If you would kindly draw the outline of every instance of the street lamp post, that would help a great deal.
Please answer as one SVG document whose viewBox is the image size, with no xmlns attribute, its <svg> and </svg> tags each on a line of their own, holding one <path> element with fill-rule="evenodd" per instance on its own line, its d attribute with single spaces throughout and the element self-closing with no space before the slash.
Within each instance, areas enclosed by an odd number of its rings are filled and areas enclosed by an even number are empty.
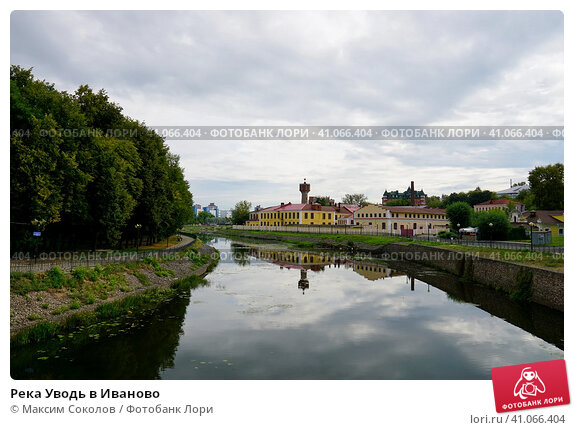
<svg viewBox="0 0 574 430">
<path fill-rule="evenodd" d="M 459 245 L 461 241 L 460 226 L 460 223 L 457 223 L 457 236 L 459 241 Z"/>
<path fill-rule="evenodd" d="M 136 255 L 139 251 L 139 232 L 142 227 L 142 225 L 138 223 L 139 224 L 135 224 L 136 234 Z"/>
<path fill-rule="evenodd" d="M 492 222 L 487 225 L 489 225 L 489 229 L 490 243 L 491 248 L 492 246 L 492 230 L 493 224 Z"/>
<path fill-rule="evenodd" d="M 35 264 L 37 262 L 38 252 L 38 244 L 42 229 L 45 222 L 45 220 L 41 219 L 42 220 L 35 219 L 31 221 L 31 223 L 34 228 L 33 235 L 35 238 L 35 243 L 34 260 Z"/>
<path fill-rule="evenodd" d="M 533 226 L 536 225 L 532 222 L 529 223 L 530 229 L 530 249 L 532 253 L 533 247 Z"/>
</svg>

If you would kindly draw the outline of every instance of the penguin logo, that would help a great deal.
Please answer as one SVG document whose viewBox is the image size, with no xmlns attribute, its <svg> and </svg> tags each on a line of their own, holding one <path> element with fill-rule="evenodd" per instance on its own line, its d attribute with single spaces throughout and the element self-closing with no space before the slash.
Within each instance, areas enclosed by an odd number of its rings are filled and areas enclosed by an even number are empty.
<svg viewBox="0 0 574 430">
<path fill-rule="evenodd" d="M 520 397 L 522 400 L 527 399 L 528 396 L 535 397 L 539 393 L 543 393 L 547 390 L 543 382 L 538 375 L 537 372 L 530 367 L 527 367 L 522 370 L 521 375 L 514 388 L 514 396 Z"/>
</svg>

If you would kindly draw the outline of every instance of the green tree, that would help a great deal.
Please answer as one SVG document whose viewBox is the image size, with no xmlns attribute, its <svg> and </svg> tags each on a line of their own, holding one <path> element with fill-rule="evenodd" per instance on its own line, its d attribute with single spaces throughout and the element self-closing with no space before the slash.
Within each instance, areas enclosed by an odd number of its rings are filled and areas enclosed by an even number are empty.
<svg viewBox="0 0 574 430">
<path fill-rule="evenodd" d="M 440 208 L 442 203 L 441 198 L 438 196 L 428 196 L 426 200 L 426 205 L 430 208 Z"/>
<path fill-rule="evenodd" d="M 537 167 L 529 172 L 528 181 L 529 179 L 530 189 L 534 197 L 534 204 L 537 209 L 548 210 L 564 209 L 564 165 L 560 163 L 543 167 Z"/>
<path fill-rule="evenodd" d="M 204 211 L 202 211 L 197 215 L 197 219 L 200 224 L 208 224 L 212 222 L 215 218 L 215 216 L 208 212 Z"/>
<path fill-rule="evenodd" d="M 464 202 L 457 202 L 450 205 L 446 207 L 446 214 L 451 224 L 452 229 L 458 231 L 458 229 L 470 226 L 473 209 L 468 203 Z"/>
<path fill-rule="evenodd" d="M 251 203 L 245 200 L 237 202 L 232 212 L 232 223 L 235 225 L 244 225 L 248 221 L 251 205 Z"/>
<path fill-rule="evenodd" d="M 474 222 L 478 228 L 480 240 L 504 240 L 507 238 L 510 228 L 510 222 L 504 210 L 491 210 L 490 211 L 478 212 L 475 213 Z"/>
<path fill-rule="evenodd" d="M 534 196 L 532 192 L 528 189 L 523 189 L 525 190 L 521 190 L 517 196 L 517 201 L 524 203 L 527 210 L 534 210 L 536 209 L 536 205 L 534 203 Z"/>
<path fill-rule="evenodd" d="M 330 204 L 330 196 L 319 196 L 315 197 L 315 203 L 319 204 L 323 206 L 329 206 Z"/>
<path fill-rule="evenodd" d="M 366 195 L 362 194 L 345 194 L 342 200 L 343 205 L 344 204 L 355 205 L 365 205 L 368 203 L 368 199 Z"/>
<path fill-rule="evenodd" d="M 387 202 L 386 201 L 385 206 L 410 206 L 411 203 L 410 199 L 404 198 L 398 198 L 400 199 L 395 199 Z"/>
<path fill-rule="evenodd" d="M 29 246 L 33 219 L 42 220 L 46 225 L 41 242 L 46 249 L 54 250 L 89 245 L 96 247 L 100 242 L 108 246 L 119 246 L 122 240 L 129 241 L 137 235 L 151 242 L 172 234 L 191 218 L 193 199 L 176 155 L 170 154 L 164 140 L 144 124 L 123 115 L 121 107 L 111 101 L 104 89 L 97 92 L 82 84 L 74 94 L 56 90 L 53 84 L 35 79 L 31 70 L 11 65 L 10 74 L 10 112 L 11 128 L 10 151 L 11 247 L 17 251 Z M 138 235 L 135 224 L 142 224 Z"/>
</svg>

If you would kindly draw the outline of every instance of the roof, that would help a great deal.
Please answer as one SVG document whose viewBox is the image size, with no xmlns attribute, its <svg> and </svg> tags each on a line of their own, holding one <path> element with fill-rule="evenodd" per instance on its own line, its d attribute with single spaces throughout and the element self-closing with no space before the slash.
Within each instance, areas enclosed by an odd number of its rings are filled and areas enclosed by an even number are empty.
<svg viewBox="0 0 574 430">
<path fill-rule="evenodd" d="M 298 204 L 288 203 L 286 204 L 273 206 L 261 209 L 254 212 L 266 212 L 289 211 L 302 211 L 300 210 L 313 211 L 311 210 L 326 212 L 333 212 L 337 210 L 337 208 L 333 206 L 323 206 L 316 204 L 306 204 L 300 203 Z"/>
<path fill-rule="evenodd" d="M 496 205 L 506 205 L 510 203 L 510 200 L 506 199 L 493 199 L 495 200 L 490 200 L 474 205 L 477 206 Z"/>
<path fill-rule="evenodd" d="M 504 190 L 499 191 L 495 192 L 499 195 L 512 195 L 520 193 L 521 192 L 519 191 L 531 189 L 530 188 L 528 184 L 524 185 L 516 185 Z"/>
<path fill-rule="evenodd" d="M 446 213 L 446 209 L 434 208 L 423 207 L 405 206 L 384 206 L 384 208 L 389 210 L 392 213 L 412 213 L 437 214 L 441 214 L 441 215 Z"/>
<path fill-rule="evenodd" d="M 441 215 L 446 213 L 445 209 L 434 208 L 411 206 L 397 206 L 370 205 L 362 208 L 367 208 L 370 206 L 375 206 L 383 210 L 388 210 L 392 213 L 406 213 L 437 214 L 441 214 Z"/>
<path fill-rule="evenodd" d="M 562 223 L 564 223 L 564 215 L 552 215 L 552 217 Z"/>
<path fill-rule="evenodd" d="M 564 210 L 534 210 L 532 211 L 526 211 L 522 212 L 522 218 L 527 222 L 531 222 L 538 223 L 539 219 L 541 224 L 563 224 Z"/>
<path fill-rule="evenodd" d="M 351 205 L 341 204 L 341 209 L 345 209 L 351 213 L 353 213 L 361 208 L 361 206 L 359 205 Z"/>
</svg>

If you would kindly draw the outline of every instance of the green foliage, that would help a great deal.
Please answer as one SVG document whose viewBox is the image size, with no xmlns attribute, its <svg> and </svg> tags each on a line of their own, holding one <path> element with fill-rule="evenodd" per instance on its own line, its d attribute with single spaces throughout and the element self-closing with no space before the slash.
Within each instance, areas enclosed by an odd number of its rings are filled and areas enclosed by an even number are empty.
<svg viewBox="0 0 574 430">
<path fill-rule="evenodd" d="M 491 200 L 496 198 L 496 193 L 486 190 L 481 190 L 478 186 L 476 189 L 471 191 L 467 192 L 452 193 L 443 200 L 440 207 L 445 208 L 457 202 L 464 202 L 468 204 L 472 207 L 477 204 L 481 203 L 485 201 Z"/>
<path fill-rule="evenodd" d="M 528 269 L 521 268 L 518 273 L 515 280 L 515 290 L 510 294 L 510 298 L 517 301 L 524 302 L 530 302 L 532 299 L 532 271 Z"/>
<path fill-rule="evenodd" d="M 344 204 L 355 205 L 366 205 L 368 202 L 368 197 L 364 194 L 345 194 L 342 200 L 343 205 Z"/>
<path fill-rule="evenodd" d="M 10 275 L 10 291 L 14 294 L 25 295 L 29 292 L 34 291 L 41 291 L 46 289 L 45 283 L 32 272 L 12 272 Z"/>
<path fill-rule="evenodd" d="M 410 199 L 404 198 L 398 198 L 400 199 L 395 199 L 387 202 L 386 201 L 385 206 L 409 206 L 411 203 Z"/>
<path fill-rule="evenodd" d="M 78 309 L 82 306 L 81 302 L 77 300 L 73 300 L 69 305 L 69 309 Z"/>
<path fill-rule="evenodd" d="M 315 203 L 319 204 L 323 206 L 330 206 L 330 200 L 331 200 L 330 196 L 316 196 L 315 199 Z"/>
<path fill-rule="evenodd" d="M 45 283 L 48 288 L 61 288 L 65 285 L 66 281 L 66 277 L 63 272 L 61 268 L 57 266 L 54 266 L 48 271 L 46 273 Z"/>
<path fill-rule="evenodd" d="M 527 210 L 535 210 L 536 206 L 534 202 L 534 194 L 530 191 L 532 190 L 525 190 L 527 189 L 520 191 L 516 199 L 518 201 L 524 203 Z"/>
<path fill-rule="evenodd" d="M 564 209 L 564 165 L 560 163 L 543 167 L 537 167 L 529 172 L 529 176 L 530 190 L 533 196 L 533 202 L 537 209 L 546 210 L 551 210 Z"/>
<path fill-rule="evenodd" d="M 139 281 L 143 286 L 147 286 L 151 285 L 151 282 L 146 274 L 142 272 L 134 272 L 134 275 Z"/>
<path fill-rule="evenodd" d="M 457 236 L 456 234 L 448 231 L 439 231 L 437 235 L 438 238 L 447 239 L 456 238 Z"/>
<path fill-rule="evenodd" d="M 58 325 L 54 323 L 46 321 L 42 321 L 29 328 L 24 330 L 16 335 L 12 340 L 11 338 L 11 344 L 21 345 L 35 342 L 39 342 L 47 339 L 53 337 L 57 333 L 58 329 Z"/>
<path fill-rule="evenodd" d="M 514 227 L 510 227 L 508 234 L 508 240 L 522 240 L 527 239 L 528 236 L 527 236 L 525 228 L 522 226 L 518 226 Z"/>
<path fill-rule="evenodd" d="M 426 202 L 427 206 L 431 208 L 441 208 L 442 206 L 442 202 L 439 196 L 429 196 L 428 198 L 427 196 Z"/>
<path fill-rule="evenodd" d="M 198 223 L 203 224 L 208 224 L 212 221 L 215 220 L 215 216 L 208 212 L 203 211 L 199 213 L 196 218 Z"/>
<path fill-rule="evenodd" d="M 98 265 L 97 265 L 87 271 L 86 275 L 88 280 L 94 282 L 98 280 L 103 271 L 102 267 Z"/>
<path fill-rule="evenodd" d="M 232 212 L 232 223 L 235 225 L 244 225 L 249 218 L 249 214 L 251 206 L 251 203 L 245 200 L 237 202 Z"/>
<path fill-rule="evenodd" d="M 77 266 L 72 272 L 72 276 L 77 280 L 82 283 L 86 278 L 88 273 L 88 269 L 86 267 L 82 266 Z"/>
<path fill-rule="evenodd" d="M 145 125 L 122 114 L 122 108 L 110 101 L 104 90 L 95 92 L 86 85 L 81 85 L 75 93 L 57 91 L 52 84 L 35 79 L 31 71 L 12 65 L 10 72 L 10 112 L 11 128 L 10 151 L 10 179 L 11 221 L 27 223 L 35 219 L 44 221 L 45 228 L 39 246 L 52 249 L 73 244 L 118 246 L 122 240 L 134 240 L 138 234 L 134 226 L 141 223 L 139 238 L 155 241 L 173 234 L 191 219 L 193 200 L 177 156 L 169 153 L 163 139 Z M 16 251 L 34 247 L 29 228 L 16 229 L 11 236 L 11 245 Z"/>
<path fill-rule="evenodd" d="M 471 222 L 471 217 L 473 213 L 473 209 L 468 203 L 464 202 L 457 202 L 449 205 L 446 209 L 446 215 L 450 222 L 453 229 L 457 231 L 461 228 L 469 227 Z"/>
<path fill-rule="evenodd" d="M 144 263 L 149 265 L 157 276 L 165 277 L 174 276 L 174 274 L 173 270 L 167 269 L 162 266 L 157 260 L 152 257 L 147 257 L 143 259 Z"/>
<path fill-rule="evenodd" d="M 69 310 L 68 306 L 64 305 L 58 307 L 51 312 L 54 315 L 58 315 L 63 313 Z"/>
<path fill-rule="evenodd" d="M 474 222 L 479 230 L 479 237 L 483 240 L 506 240 L 510 229 L 510 223 L 507 214 L 502 210 L 489 210 L 491 211 L 479 212 L 475 212 L 474 217 Z"/>
</svg>

